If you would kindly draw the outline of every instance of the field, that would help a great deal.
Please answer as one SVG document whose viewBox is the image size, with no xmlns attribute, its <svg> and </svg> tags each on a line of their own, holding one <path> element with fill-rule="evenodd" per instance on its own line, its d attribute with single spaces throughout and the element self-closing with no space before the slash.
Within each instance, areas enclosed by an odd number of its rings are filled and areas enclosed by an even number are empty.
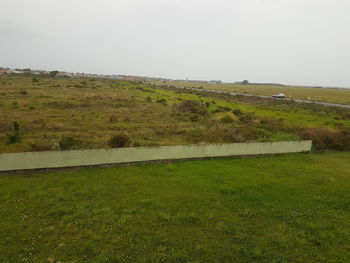
<svg viewBox="0 0 350 263">
<path fill-rule="evenodd" d="M 268 85 L 261 85 L 251 84 L 247 85 L 235 84 L 215 84 L 180 82 L 156 82 L 159 84 L 163 84 L 179 86 L 190 87 L 203 87 L 204 89 L 223 90 L 232 92 L 243 93 L 247 93 L 251 94 L 272 96 L 273 94 L 282 93 L 286 94 L 289 98 L 308 100 L 319 101 L 333 103 L 350 105 L 350 89 L 321 88 L 305 87 L 290 86 Z"/>
<path fill-rule="evenodd" d="M 263 262 L 273 263 L 296 262 L 318 263 L 333 262 L 348 262 L 350 255 L 350 175 L 350 152 L 326 152 L 322 154 L 299 154 L 271 157 L 198 161 L 189 161 L 172 164 L 158 164 L 36 173 L 0 177 L 0 263 L 24 262 L 86 262 L 90 263 L 145 262 Z"/>
<path fill-rule="evenodd" d="M 0 153 L 11 152 L 102 148 L 112 147 L 110 141 L 113 136 L 122 134 L 128 137 L 124 146 L 150 146 L 240 142 L 253 141 L 271 141 L 313 139 L 316 145 L 323 149 L 350 149 L 350 110 L 313 105 L 279 101 L 269 99 L 249 98 L 241 96 L 230 97 L 202 92 L 192 92 L 175 90 L 143 83 L 135 83 L 115 80 L 78 78 L 67 79 L 41 78 L 30 76 L 8 76 L 0 76 Z M 22 140 L 16 140 L 13 123 L 18 123 Z"/>
</svg>

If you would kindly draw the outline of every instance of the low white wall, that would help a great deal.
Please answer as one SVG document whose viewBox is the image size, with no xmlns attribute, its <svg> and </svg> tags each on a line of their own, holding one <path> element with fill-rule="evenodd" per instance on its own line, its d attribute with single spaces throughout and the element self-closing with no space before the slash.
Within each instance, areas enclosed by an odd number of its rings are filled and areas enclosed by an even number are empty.
<svg viewBox="0 0 350 263">
<path fill-rule="evenodd" d="M 110 149 L 83 150 L 65 151 L 32 152 L 0 154 L 0 171 L 22 170 L 33 169 L 70 167 L 126 163 L 162 160 L 200 158 L 234 156 L 275 154 L 304 152 L 311 151 L 312 141 L 291 141 L 289 142 L 275 142 L 253 143 L 218 144 L 204 145 L 174 146 L 150 147 L 126 148 Z"/>
</svg>

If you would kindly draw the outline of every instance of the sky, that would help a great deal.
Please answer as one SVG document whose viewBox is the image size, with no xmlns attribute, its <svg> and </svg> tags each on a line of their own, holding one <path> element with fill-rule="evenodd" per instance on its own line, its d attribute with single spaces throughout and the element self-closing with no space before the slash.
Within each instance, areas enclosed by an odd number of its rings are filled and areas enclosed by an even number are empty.
<svg viewBox="0 0 350 263">
<path fill-rule="evenodd" d="M 271 82 L 300 85 L 350 87 L 350 0 L 344 0 L 9 0 L 0 0 L 0 66 L 26 68 L 109 74 L 123 74 L 182 79 L 220 80 L 230 82 L 245 80 L 252 82 Z"/>
</svg>

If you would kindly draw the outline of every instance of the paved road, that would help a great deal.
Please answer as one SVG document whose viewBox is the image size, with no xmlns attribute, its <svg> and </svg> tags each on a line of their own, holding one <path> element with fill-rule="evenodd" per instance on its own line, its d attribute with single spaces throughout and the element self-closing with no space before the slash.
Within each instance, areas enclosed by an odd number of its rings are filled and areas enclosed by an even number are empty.
<svg viewBox="0 0 350 263">
<path fill-rule="evenodd" d="M 238 95 L 252 97 L 257 97 L 264 98 L 275 99 L 277 98 L 272 98 L 271 96 L 257 95 L 244 93 L 228 92 L 229 91 L 214 90 L 198 88 L 186 87 L 182 87 L 172 86 L 172 88 L 184 89 L 196 91 L 202 91 L 215 93 L 232 95 L 233 96 Z M 317 101 L 303 100 L 297 99 L 293 99 L 285 98 L 284 100 L 292 101 L 300 103 L 312 103 L 321 105 L 325 106 L 338 107 L 343 108 L 350 109 L 350 105 L 338 104 L 323 102 Z M 280 99 L 278 99 L 278 100 L 282 100 Z"/>
</svg>

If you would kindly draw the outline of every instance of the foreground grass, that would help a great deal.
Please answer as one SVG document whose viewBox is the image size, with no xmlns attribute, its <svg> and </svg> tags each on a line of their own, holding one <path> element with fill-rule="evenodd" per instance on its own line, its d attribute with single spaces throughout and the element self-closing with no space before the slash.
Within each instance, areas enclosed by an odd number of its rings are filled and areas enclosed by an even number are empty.
<svg viewBox="0 0 350 263">
<path fill-rule="evenodd" d="M 347 262 L 350 257 L 350 169 L 350 153 L 331 152 L 323 154 L 300 154 L 274 157 L 199 161 L 190 161 L 173 164 L 157 164 L 126 167 L 85 169 L 78 171 L 67 171 L 0 177 L 0 262 L 212 262 Z"/>
<path fill-rule="evenodd" d="M 221 90 L 240 93 L 246 93 L 260 95 L 272 96 L 273 94 L 282 93 L 286 94 L 290 98 L 307 100 L 327 102 L 332 103 L 345 104 L 350 105 L 350 89 L 322 88 L 305 87 L 270 85 L 257 85 L 251 84 L 247 85 L 235 84 L 211 84 L 203 83 L 181 82 L 157 82 L 157 84 L 163 84 L 179 86 L 192 87 L 202 87 L 205 89 Z"/>
</svg>

